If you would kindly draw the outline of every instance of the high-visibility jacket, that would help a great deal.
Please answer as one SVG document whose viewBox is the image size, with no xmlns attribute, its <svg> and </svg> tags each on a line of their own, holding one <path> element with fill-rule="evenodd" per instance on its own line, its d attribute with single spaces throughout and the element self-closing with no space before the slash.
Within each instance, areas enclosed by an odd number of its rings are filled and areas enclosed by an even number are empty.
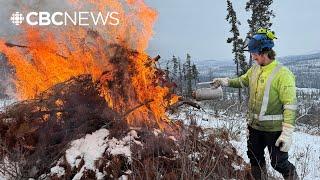
<svg viewBox="0 0 320 180">
<path fill-rule="evenodd" d="M 263 131 L 282 131 L 282 122 L 289 123 L 287 124 L 295 125 L 297 105 L 296 94 L 295 77 L 292 72 L 274 59 L 271 63 L 265 66 L 254 65 L 243 75 L 237 78 L 231 79 L 229 81 L 229 86 L 237 88 L 244 87 L 249 87 L 249 112 L 248 116 L 249 124 L 252 128 Z"/>
</svg>

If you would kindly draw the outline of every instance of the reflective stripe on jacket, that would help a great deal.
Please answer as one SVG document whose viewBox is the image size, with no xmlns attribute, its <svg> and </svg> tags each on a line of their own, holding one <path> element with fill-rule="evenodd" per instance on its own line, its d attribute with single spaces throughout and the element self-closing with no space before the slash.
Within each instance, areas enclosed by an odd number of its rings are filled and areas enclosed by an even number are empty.
<svg viewBox="0 0 320 180">
<path fill-rule="evenodd" d="M 249 87 L 249 124 L 252 128 L 263 131 L 282 131 L 282 122 L 288 123 L 294 125 L 295 123 L 297 105 L 296 96 L 295 77 L 291 71 L 287 68 L 278 63 L 279 62 L 275 60 L 265 66 L 254 65 L 245 74 L 238 78 L 230 79 L 229 82 L 229 86 L 237 88 L 242 87 Z"/>
</svg>

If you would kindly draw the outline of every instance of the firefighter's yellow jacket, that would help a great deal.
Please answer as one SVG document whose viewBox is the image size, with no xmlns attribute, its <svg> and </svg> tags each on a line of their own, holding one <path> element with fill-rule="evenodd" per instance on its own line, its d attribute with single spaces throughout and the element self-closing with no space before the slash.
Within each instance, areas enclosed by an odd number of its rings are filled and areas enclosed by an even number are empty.
<svg viewBox="0 0 320 180">
<path fill-rule="evenodd" d="M 277 60 L 273 60 L 271 63 L 265 66 L 253 65 L 245 74 L 238 78 L 230 79 L 229 82 L 229 86 L 237 88 L 242 87 L 249 87 L 249 124 L 252 128 L 263 131 L 281 131 L 283 121 L 284 122 L 293 125 L 295 124 L 297 104 L 296 95 L 295 77 L 289 69 L 281 65 Z"/>
</svg>

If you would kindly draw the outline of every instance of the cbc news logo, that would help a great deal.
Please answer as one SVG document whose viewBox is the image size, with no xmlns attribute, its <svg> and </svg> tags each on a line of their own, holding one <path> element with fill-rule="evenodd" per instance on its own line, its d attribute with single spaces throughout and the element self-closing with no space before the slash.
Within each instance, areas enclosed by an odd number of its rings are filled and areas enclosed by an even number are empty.
<svg viewBox="0 0 320 180">
<path fill-rule="evenodd" d="M 13 13 L 10 19 L 12 22 L 14 24 L 18 26 L 22 23 L 24 19 L 23 14 L 19 13 L 20 12 L 16 12 L 14 13 Z"/>
<path fill-rule="evenodd" d="M 71 12 L 73 13 L 65 12 L 56 12 L 52 13 L 41 11 L 43 12 L 28 12 L 25 17 L 22 13 L 17 11 L 11 15 L 10 19 L 12 23 L 18 26 L 22 24 L 24 19 L 28 25 L 34 26 L 38 25 L 39 26 L 45 26 L 52 25 L 61 26 L 74 25 L 85 26 L 96 25 L 94 26 L 103 25 L 110 25 L 114 26 L 119 25 L 120 22 L 119 13 L 114 11 L 109 11 L 105 13 L 99 12 L 91 12 L 87 11 L 79 12 Z"/>
</svg>

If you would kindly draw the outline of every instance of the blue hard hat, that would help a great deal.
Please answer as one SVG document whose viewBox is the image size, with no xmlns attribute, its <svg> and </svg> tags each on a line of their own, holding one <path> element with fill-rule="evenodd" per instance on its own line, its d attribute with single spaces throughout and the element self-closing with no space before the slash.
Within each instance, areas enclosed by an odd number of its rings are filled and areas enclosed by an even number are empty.
<svg viewBox="0 0 320 180">
<path fill-rule="evenodd" d="M 250 53 L 259 53 L 263 51 L 264 50 L 271 50 L 273 46 L 274 48 L 274 44 L 273 40 L 267 37 L 266 34 L 256 34 L 249 40 L 248 44 L 248 48 Z"/>
</svg>

